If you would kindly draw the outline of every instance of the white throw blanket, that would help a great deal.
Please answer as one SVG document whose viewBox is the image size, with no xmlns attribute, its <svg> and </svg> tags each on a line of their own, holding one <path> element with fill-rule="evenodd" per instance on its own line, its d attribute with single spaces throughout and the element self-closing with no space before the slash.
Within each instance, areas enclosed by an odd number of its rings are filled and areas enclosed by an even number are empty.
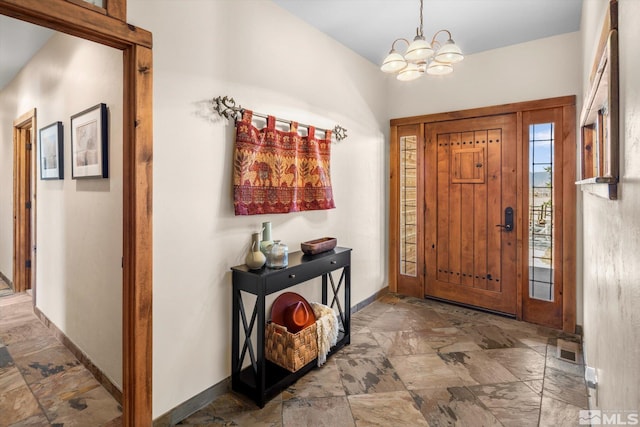
<svg viewBox="0 0 640 427">
<path fill-rule="evenodd" d="M 317 366 L 322 366 L 326 361 L 326 357 L 330 350 L 337 342 L 339 327 L 337 315 L 332 308 L 322 304 L 314 302 L 309 303 L 312 307 L 316 317 L 318 353 L 317 362 Z"/>
</svg>

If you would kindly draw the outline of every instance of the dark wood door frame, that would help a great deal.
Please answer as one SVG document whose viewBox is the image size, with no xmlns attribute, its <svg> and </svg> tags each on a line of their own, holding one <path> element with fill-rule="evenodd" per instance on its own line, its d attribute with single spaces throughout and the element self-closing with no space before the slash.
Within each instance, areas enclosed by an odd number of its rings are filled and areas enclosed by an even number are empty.
<svg viewBox="0 0 640 427">
<path fill-rule="evenodd" d="M 96 7 L 80 0 L 0 0 L 0 14 L 26 21 L 122 50 L 124 75 L 123 114 L 123 326 L 123 426 L 149 427 L 152 423 L 152 183 L 152 161 L 153 157 L 152 126 L 152 37 L 150 32 L 126 23 L 126 0 L 107 0 L 105 8 Z"/>
<path fill-rule="evenodd" d="M 518 164 L 523 165 L 523 112 L 555 108 L 562 109 L 563 163 L 563 173 L 561 181 L 563 203 L 562 216 L 562 279 L 563 284 L 562 305 L 562 330 L 574 333 L 576 328 L 576 192 L 575 188 L 576 172 L 576 124 L 575 95 L 561 97 L 449 112 L 394 119 L 390 121 L 391 150 L 390 157 L 390 181 L 389 254 L 389 289 L 396 293 L 401 280 L 398 270 L 399 241 L 397 234 L 399 219 L 398 196 L 399 183 L 398 168 L 398 137 L 407 126 L 422 126 L 428 123 L 432 123 L 513 113 L 517 115 L 517 129 L 516 134 L 518 150 L 517 159 Z M 517 266 L 518 276 L 516 318 L 523 319 L 523 293 L 527 288 L 528 265 L 524 258 L 523 231 L 528 229 L 528 215 L 523 214 L 523 209 L 516 210 L 517 255 Z M 518 206 L 524 206 L 524 184 L 521 175 L 517 181 Z M 418 259 L 424 259 L 424 249 L 419 248 Z"/>
<path fill-rule="evenodd" d="M 37 127 L 36 120 L 36 112 L 33 108 L 13 121 L 13 142 L 14 148 L 13 167 L 13 287 L 15 292 L 23 292 L 30 288 L 34 277 L 32 273 L 32 249 L 33 245 L 32 212 L 33 149 L 35 140 L 34 136 Z"/>
</svg>

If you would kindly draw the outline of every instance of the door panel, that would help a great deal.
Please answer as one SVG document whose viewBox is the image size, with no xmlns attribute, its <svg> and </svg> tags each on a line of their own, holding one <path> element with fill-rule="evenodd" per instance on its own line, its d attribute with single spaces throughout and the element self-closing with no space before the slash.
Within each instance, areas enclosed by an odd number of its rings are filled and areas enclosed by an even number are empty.
<svg viewBox="0 0 640 427">
<path fill-rule="evenodd" d="M 498 116 L 427 124 L 425 130 L 427 141 L 425 173 L 427 214 L 425 241 L 427 274 L 425 281 L 425 294 L 431 296 L 516 315 L 516 232 L 499 226 L 504 222 L 504 212 L 507 207 L 516 208 L 517 157 L 516 114 Z"/>
</svg>

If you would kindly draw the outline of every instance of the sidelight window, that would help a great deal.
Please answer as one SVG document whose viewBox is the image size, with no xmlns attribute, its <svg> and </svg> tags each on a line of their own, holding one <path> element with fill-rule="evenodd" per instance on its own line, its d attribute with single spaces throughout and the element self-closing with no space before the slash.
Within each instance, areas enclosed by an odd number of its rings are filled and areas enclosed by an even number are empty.
<svg viewBox="0 0 640 427">
<path fill-rule="evenodd" d="M 529 294 L 531 298 L 549 301 L 554 301 L 553 246 L 553 179 L 554 123 L 543 123 L 529 125 L 529 266 Z"/>
<path fill-rule="evenodd" d="M 417 137 L 413 135 L 400 137 L 400 242 L 400 274 L 414 277 L 417 276 L 417 204 Z"/>
</svg>

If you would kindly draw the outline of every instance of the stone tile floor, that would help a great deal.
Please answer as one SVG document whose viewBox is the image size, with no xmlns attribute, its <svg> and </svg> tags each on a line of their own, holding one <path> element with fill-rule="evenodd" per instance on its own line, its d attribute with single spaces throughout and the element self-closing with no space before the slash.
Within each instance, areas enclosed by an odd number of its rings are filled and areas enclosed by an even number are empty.
<svg viewBox="0 0 640 427">
<path fill-rule="evenodd" d="M 66 349 L 40 321 L 33 312 L 31 295 L 24 293 L 0 297 L 0 427 L 11 426 L 52 426 L 61 427 L 76 426 L 80 427 L 101 426 L 115 427 L 121 425 L 121 408 L 117 401 L 98 383 L 88 370 Z"/>
<path fill-rule="evenodd" d="M 353 316 L 351 344 L 332 356 L 322 368 L 316 368 L 261 409 L 244 397 L 230 391 L 181 422 L 182 426 L 386 426 L 577 426 L 579 409 L 587 409 L 587 392 L 583 378 L 584 365 L 566 362 L 555 357 L 557 339 L 576 340 L 572 336 L 553 330 L 481 312 L 437 302 L 387 294 Z M 118 404 L 33 315 L 30 295 L 18 294 L 0 299 L 0 426 L 121 426 L 121 410 Z"/>
<path fill-rule="evenodd" d="M 0 279 L 0 297 L 13 294 L 13 291 L 11 287 L 1 278 Z"/>
<path fill-rule="evenodd" d="M 332 356 L 323 367 L 314 370 L 260 409 L 253 402 L 238 394 L 229 392 L 181 422 L 181 426 L 383 426 L 387 427 L 416 426 L 578 426 L 579 409 L 587 409 L 587 391 L 583 377 L 584 365 L 567 362 L 556 357 L 557 338 L 576 341 L 576 337 L 557 331 L 494 315 L 437 302 L 387 294 L 353 316 L 351 344 Z"/>
</svg>

